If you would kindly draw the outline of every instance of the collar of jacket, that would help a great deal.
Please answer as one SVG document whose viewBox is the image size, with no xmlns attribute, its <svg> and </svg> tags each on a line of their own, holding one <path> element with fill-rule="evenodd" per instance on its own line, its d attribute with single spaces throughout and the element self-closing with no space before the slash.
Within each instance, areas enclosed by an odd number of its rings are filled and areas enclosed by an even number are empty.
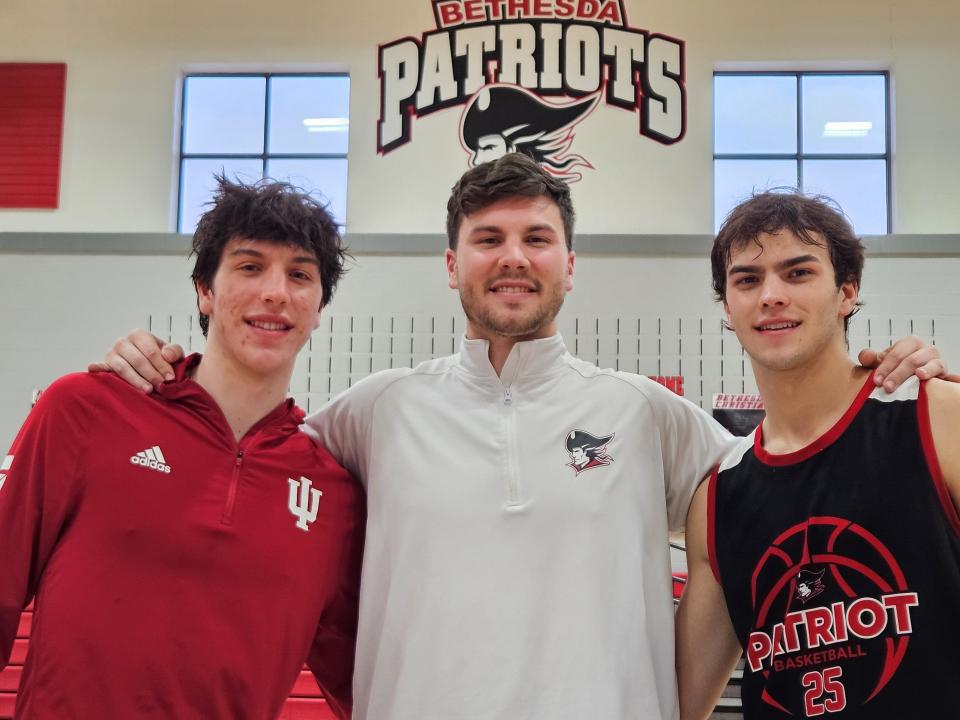
<svg viewBox="0 0 960 720">
<path fill-rule="evenodd" d="M 226 423 L 220 408 L 206 390 L 191 378 L 202 357 L 202 353 L 193 353 L 173 365 L 175 377 L 173 381 L 162 383 L 156 392 L 160 398 L 190 405 L 217 425 Z M 248 436 L 267 426 L 274 426 L 279 430 L 297 427 L 303 423 L 305 412 L 297 406 L 292 398 L 287 398 L 259 421 L 247 432 Z"/>
<path fill-rule="evenodd" d="M 461 342 L 460 364 L 471 375 L 499 380 L 505 387 L 511 385 L 518 379 L 548 374 L 560 367 L 567 351 L 561 335 L 558 333 L 547 338 L 525 341 L 515 343 L 508 356 L 499 378 L 489 360 L 489 341 L 463 338 Z"/>
</svg>

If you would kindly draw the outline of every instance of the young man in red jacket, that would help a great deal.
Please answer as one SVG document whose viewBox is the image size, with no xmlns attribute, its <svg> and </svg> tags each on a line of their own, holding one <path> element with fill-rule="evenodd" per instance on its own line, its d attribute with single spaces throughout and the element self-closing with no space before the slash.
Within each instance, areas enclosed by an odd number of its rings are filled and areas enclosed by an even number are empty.
<svg viewBox="0 0 960 720">
<path fill-rule="evenodd" d="M 306 343 L 343 270 L 344 252 L 335 223 L 319 203 L 283 184 L 237 185 L 222 180 L 214 206 L 201 220 L 194 238 L 194 278 L 207 351 L 175 364 L 176 378 L 148 397 L 110 374 L 67 376 L 52 384 L 32 411 L 4 461 L 0 481 L 0 669 L 8 660 L 22 609 L 35 601 L 32 638 L 18 697 L 17 716 L 27 718 L 269 718 L 277 715 L 306 659 L 337 716 L 349 717 L 364 508 L 362 493 L 347 472 L 298 428 L 304 413 L 285 397 L 297 353 Z"/>
</svg>

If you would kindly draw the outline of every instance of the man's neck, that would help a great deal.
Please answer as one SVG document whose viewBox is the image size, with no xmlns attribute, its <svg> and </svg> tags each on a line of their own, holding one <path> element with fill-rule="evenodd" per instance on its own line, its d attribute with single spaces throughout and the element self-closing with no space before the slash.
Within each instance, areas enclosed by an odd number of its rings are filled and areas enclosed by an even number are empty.
<svg viewBox="0 0 960 720">
<path fill-rule="evenodd" d="M 269 376 L 258 375 L 238 366 L 208 347 L 196 370 L 194 379 L 211 396 L 221 409 L 237 441 L 245 435 L 251 427 L 277 407 L 286 397 L 290 373 L 275 373 Z"/>
<path fill-rule="evenodd" d="M 835 348 L 825 352 L 813 362 L 792 370 L 773 370 L 754 365 L 754 372 L 766 412 L 762 432 L 764 449 L 773 454 L 785 454 L 802 449 L 827 432 L 846 412 L 866 380 L 869 371 L 854 364 L 845 351 Z"/>
</svg>

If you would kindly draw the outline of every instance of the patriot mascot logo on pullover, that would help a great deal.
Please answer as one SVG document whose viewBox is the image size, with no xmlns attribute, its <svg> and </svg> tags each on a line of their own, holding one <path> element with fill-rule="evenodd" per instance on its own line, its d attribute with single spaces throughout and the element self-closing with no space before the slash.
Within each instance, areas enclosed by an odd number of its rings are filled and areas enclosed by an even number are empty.
<svg viewBox="0 0 960 720">
<path fill-rule="evenodd" d="M 615 433 L 603 436 L 597 436 L 583 430 L 574 430 L 567 435 L 565 445 L 570 458 L 568 466 L 574 469 L 576 476 L 584 471 L 609 465 L 613 462 L 613 458 L 607 453 L 607 446 L 614 437 Z"/>
</svg>

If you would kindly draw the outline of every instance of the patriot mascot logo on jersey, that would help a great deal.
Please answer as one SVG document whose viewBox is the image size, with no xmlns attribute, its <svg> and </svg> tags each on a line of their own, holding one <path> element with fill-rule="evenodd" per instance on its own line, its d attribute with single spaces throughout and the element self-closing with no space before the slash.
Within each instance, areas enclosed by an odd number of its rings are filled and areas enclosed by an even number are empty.
<svg viewBox="0 0 960 720">
<path fill-rule="evenodd" d="M 800 570 L 797 575 L 796 582 L 796 599 L 805 604 L 822 593 L 825 588 L 822 580 L 827 568 L 822 568 L 817 572 L 806 570 Z"/>
</svg>

